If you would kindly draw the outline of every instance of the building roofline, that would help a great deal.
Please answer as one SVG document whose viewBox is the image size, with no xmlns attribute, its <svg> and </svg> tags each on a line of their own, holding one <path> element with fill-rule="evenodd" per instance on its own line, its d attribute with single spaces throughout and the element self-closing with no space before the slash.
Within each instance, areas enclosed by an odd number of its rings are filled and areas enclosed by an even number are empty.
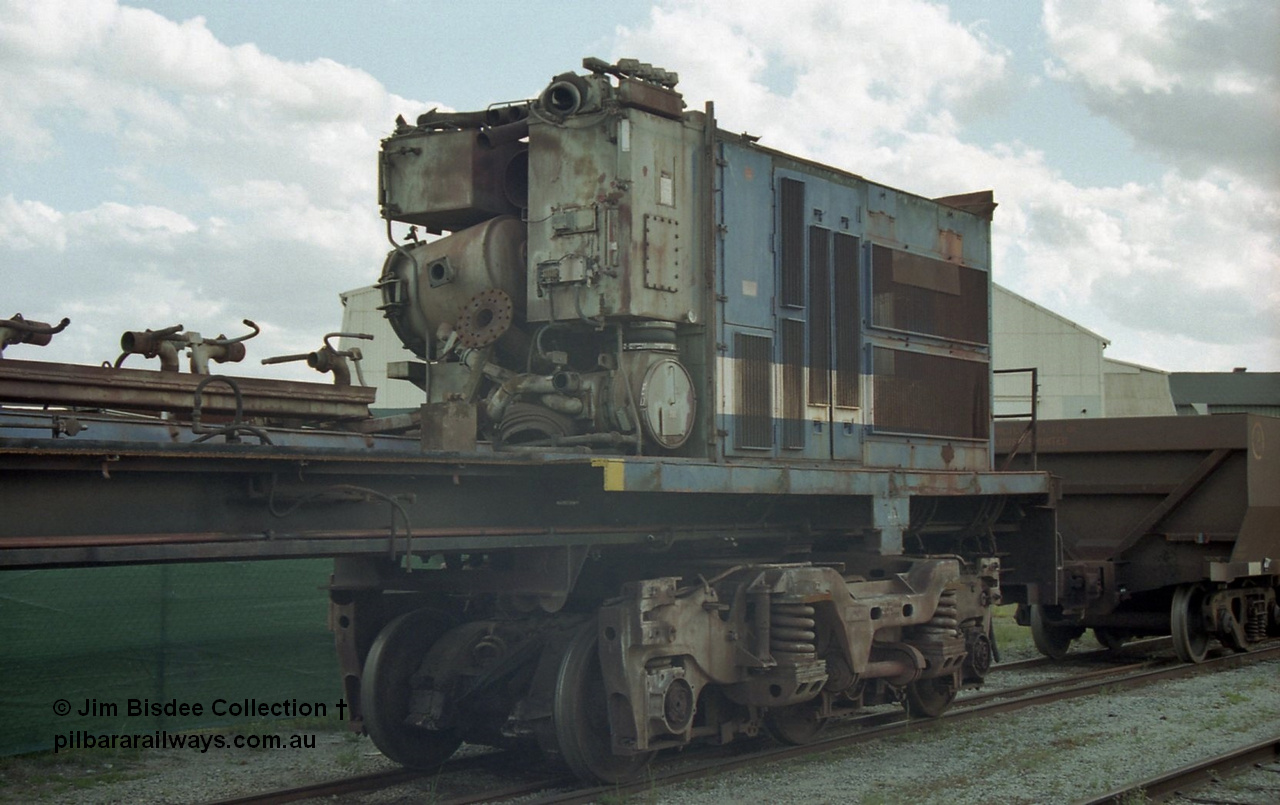
<svg viewBox="0 0 1280 805">
<path fill-rule="evenodd" d="M 1167 375 L 1172 374 L 1169 371 L 1128 361 L 1106 357 L 1103 357 L 1104 362 L 1126 366 L 1149 372 Z"/>
<path fill-rule="evenodd" d="M 1074 321 L 1015 292 L 997 283 L 992 282 L 993 289 L 1001 291 L 1015 298 L 1029 306 L 1081 332 L 1099 340 L 1103 343 L 1104 348 L 1111 344 L 1110 340 L 1103 336 L 1086 328 Z"/>
</svg>

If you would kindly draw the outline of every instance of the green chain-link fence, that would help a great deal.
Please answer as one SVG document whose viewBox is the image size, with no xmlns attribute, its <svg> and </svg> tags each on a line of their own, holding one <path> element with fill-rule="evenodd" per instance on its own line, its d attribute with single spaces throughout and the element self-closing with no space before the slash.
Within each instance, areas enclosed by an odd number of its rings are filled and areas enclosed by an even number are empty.
<svg viewBox="0 0 1280 805">
<path fill-rule="evenodd" d="M 96 735 L 168 731 L 246 722 L 246 718 L 216 717 L 207 711 L 214 700 L 272 702 L 292 700 L 329 703 L 328 718 L 339 721 L 333 704 L 342 697 L 332 640 L 326 626 L 327 594 L 323 591 L 333 564 L 328 560 L 291 560 L 0 572 L 0 756 L 52 748 L 55 735 L 84 730 Z M 127 716 L 127 700 L 203 702 L 206 711 L 201 717 Z M 78 715 L 92 701 L 116 705 L 116 715 Z"/>
</svg>

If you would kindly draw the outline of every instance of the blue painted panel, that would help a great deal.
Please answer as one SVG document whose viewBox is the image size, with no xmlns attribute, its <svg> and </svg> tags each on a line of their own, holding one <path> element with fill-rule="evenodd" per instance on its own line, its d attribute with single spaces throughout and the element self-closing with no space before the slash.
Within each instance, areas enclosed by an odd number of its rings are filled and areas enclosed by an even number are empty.
<svg viewBox="0 0 1280 805">
<path fill-rule="evenodd" d="M 723 315 L 718 328 L 725 382 L 732 386 L 722 390 L 718 427 L 726 434 L 724 455 L 766 461 L 835 461 L 879 466 L 947 465 L 933 456 L 942 446 L 911 444 L 906 436 L 885 433 L 868 440 L 874 384 L 871 346 L 904 348 L 947 356 L 957 345 L 947 338 L 869 329 L 874 301 L 871 285 L 872 245 L 877 243 L 911 253 L 952 260 L 986 272 L 990 249 L 987 223 L 975 216 L 902 191 L 781 159 L 739 143 L 721 143 L 717 201 L 720 243 L 718 266 Z M 821 352 L 814 340 L 815 305 L 823 301 L 811 285 L 813 226 L 830 235 L 826 246 L 833 258 L 836 233 L 859 238 L 858 300 L 855 311 L 835 298 L 833 261 L 827 298 L 830 340 Z M 769 435 L 756 410 L 750 422 L 740 419 L 743 409 L 737 406 L 739 359 L 733 354 L 735 332 L 771 339 L 771 348 L 772 368 L 762 379 L 771 392 Z M 858 407 L 834 406 L 837 311 L 843 318 L 857 317 L 861 358 Z M 792 181 L 803 183 L 803 207 L 791 207 L 795 226 L 804 228 L 795 242 L 804 255 L 788 266 L 790 305 L 782 305 L 781 188 Z M 968 448 L 955 448 L 954 465 L 972 467 L 984 457 Z M 748 430 L 769 446 L 756 448 L 733 447 Z M 822 399 L 824 383 L 809 383 L 817 372 L 829 373 L 832 398 Z M 797 387 L 797 372 L 787 370 L 788 360 L 802 362 L 805 372 Z M 757 397 L 754 408 L 764 407 Z"/>
<path fill-rule="evenodd" d="M 865 210 L 868 192 L 866 182 L 851 176 L 839 181 L 790 169 L 775 170 L 775 188 L 783 177 L 803 182 L 805 186 L 804 240 L 806 251 L 810 248 L 809 233 L 810 227 L 820 227 L 827 232 L 829 255 L 834 256 L 834 233 L 848 234 L 865 241 Z M 825 404 L 808 399 L 807 386 L 803 393 L 805 397 L 804 445 L 802 449 L 784 451 L 784 455 L 813 460 L 839 459 L 843 461 L 862 461 L 862 418 L 860 409 L 835 408 L 829 398 Z M 824 365 L 815 360 L 810 339 L 806 337 L 805 364 L 809 372 L 833 373 L 836 352 L 833 325 L 838 307 L 834 294 L 834 270 L 829 274 L 826 297 L 828 329 L 827 359 Z M 811 327 L 814 320 L 814 305 L 821 301 L 814 298 L 807 275 L 805 304 L 802 309 L 778 306 L 777 316 L 806 321 Z M 865 316 L 866 293 L 859 293 L 860 307 L 856 314 L 861 321 Z M 812 255 L 806 254 L 806 269 L 812 271 Z M 783 360 L 779 345 L 779 361 Z M 830 385 L 834 389 L 834 377 Z"/>
<path fill-rule="evenodd" d="M 911 251 L 939 258 L 944 256 L 938 251 L 939 241 L 939 224 L 938 215 L 940 207 L 937 203 L 907 194 L 897 193 L 896 208 L 896 226 L 897 240 Z"/>
<path fill-rule="evenodd" d="M 768 155 L 730 143 L 720 142 L 719 147 L 723 163 L 720 167 L 719 223 L 722 227 L 718 251 L 719 294 L 725 298 L 722 309 L 725 323 L 773 329 L 773 301 L 775 294 L 773 236 L 775 230 L 771 159 Z"/>
<path fill-rule="evenodd" d="M 1047 473 L 1023 472 L 992 473 L 920 470 L 851 469 L 843 466 L 797 467 L 778 464 L 709 465 L 704 463 L 646 459 L 628 459 L 620 462 L 621 478 L 613 491 L 721 494 L 869 495 L 877 498 L 900 497 L 911 495 L 940 496 L 967 495 L 1045 495 L 1051 486 Z"/>
</svg>

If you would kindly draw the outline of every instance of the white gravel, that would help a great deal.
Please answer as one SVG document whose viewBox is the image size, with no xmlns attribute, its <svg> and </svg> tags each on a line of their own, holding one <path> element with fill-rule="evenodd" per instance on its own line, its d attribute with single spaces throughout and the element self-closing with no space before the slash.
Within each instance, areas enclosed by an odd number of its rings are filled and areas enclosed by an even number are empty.
<svg viewBox="0 0 1280 805">
<path fill-rule="evenodd" d="M 782 764 L 721 779 L 660 789 L 653 803 L 732 803 L 748 801 L 786 803 L 1067 803 L 1258 740 L 1280 734 L 1280 662 L 1273 661 L 1204 678 L 1167 682 L 1104 696 L 1084 697 L 980 721 L 972 720 L 879 741 L 799 763 Z"/>
<path fill-rule="evenodd" d="M 677 804 L 758 802 L 783 803 L 1065 803 L 1280 732 L 1280 663 L 1275 661 L 1203 678 L 1161 683 L 1137 690 L 1083 698 L 997 717 L 929 728 L 803 761 L 774 764 L 720 778 L 646 792 L 634 801 Z M 201 802 L 390 767 L 366 739 L 334 731 L 316 733 L 316 749 L 268 751 L 81 753 L 0 761 L 0 802 L 157 803 Z M 434 795 L 430 780 L 375 793 L 331 799 L 327 802 L 380 803 L 424 801 Z M 1001 680 L 1002 687 L 1030 681 L 1032 672 Z"/>
</svg>

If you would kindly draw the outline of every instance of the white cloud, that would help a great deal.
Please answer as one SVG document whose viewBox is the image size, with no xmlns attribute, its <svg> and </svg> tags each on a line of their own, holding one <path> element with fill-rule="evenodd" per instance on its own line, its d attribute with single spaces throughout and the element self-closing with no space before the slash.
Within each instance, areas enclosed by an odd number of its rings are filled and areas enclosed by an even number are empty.
<svg viewBox="0 0 1280 805">
<path fill-rule="evenodd" d="M 954 116 L 980 113 L 984 104 L 997 103 L 1006 79 L 1006 54 L 983 36 L 952 21 L 945 7 L 917 0 L 846 3 L 812 0 L 783 3 L 678 0 L 655 7 L 646 28 L 620 31 L 614 54 L 636 57 L 678 70 L 692 108 L 699 108 L 703 98 L 714 99 L 721 125 L 732 130 L 748 130 L 780 148 L 815 154 L 837 143 L 846 158 L 862 154 L 881 143 L 884 135 L 913 128 L 952 130 Z"/>
<path fill-rule="evenodd" d="M 68 236 L 76 239 L 85 238 L 89 243 L 104 245 L 118 244 L 143 248 L 157 252 L 172 252 L 181 236 L 197 231 L 196 225 L 182 214 L 168 209 L 152 206 L 133 207 L 113 202 L 106 202 L 92 209 L 65 217 Z"/>
<path fill-rule="evenodd" d="M 0 120 L 0 158 L 9 157 L 15 170 L 59 176 L 61 198 L 86 198 L 83 208 L 11 194 L 0 199 L 0 257 L 9 302 L 31 319 L 73 317 L 73 325 L 39 353 L 47 360 L 105 360 L 122 331 L 181 323 L 207 334 L 243 329 L 238 320 L 247 316 L 266 326 L 239 372 L 267 355 L 315 348 L 324 332 L 338 329 L 341 313 L 337 292 L 375 280 L 387 247 L 375 200 L 377 148 L 399 112 L 411 116 L 426 105 L 393 96 L 371 75 L 324 58 L 300 64 L 278 59 L 252 45 L 226 46 L 197 18 L 181 22 L 107 0 L 67 0 L 40 4 L 0 0 L 0 94 L 6 101 Z M 67 170 L 87 141 L 104 150 L 111 166 L 97 170 Z M 129 203 L 111 193 L 128 193 Z"/>
<path fill-rule="evenodd" d="M 1101 0 L 1045 0 L 1043 23 L 1049 46 L 1056 57 L 1049 70 L 1055 78 L 1075 84 L 1092 110 L 1110 119 L 1134 137 L 1139 144 L 1173 161 L 1182 171 L 1193 174 L 1227 169 L 1280 190 L 1280 6 L 1270 0 L 1132 0 L 1123 4 Z"/>
<path fill-rule="evenodd" d="M 17 201 L 11 194 L 0 199 L 0 247 L 17 252 L 40 248 L 58 251 L 65 249 L 66 243 L 65 233 L 61 227 L 62 213 L 38 201 Z"/>
</svg>

